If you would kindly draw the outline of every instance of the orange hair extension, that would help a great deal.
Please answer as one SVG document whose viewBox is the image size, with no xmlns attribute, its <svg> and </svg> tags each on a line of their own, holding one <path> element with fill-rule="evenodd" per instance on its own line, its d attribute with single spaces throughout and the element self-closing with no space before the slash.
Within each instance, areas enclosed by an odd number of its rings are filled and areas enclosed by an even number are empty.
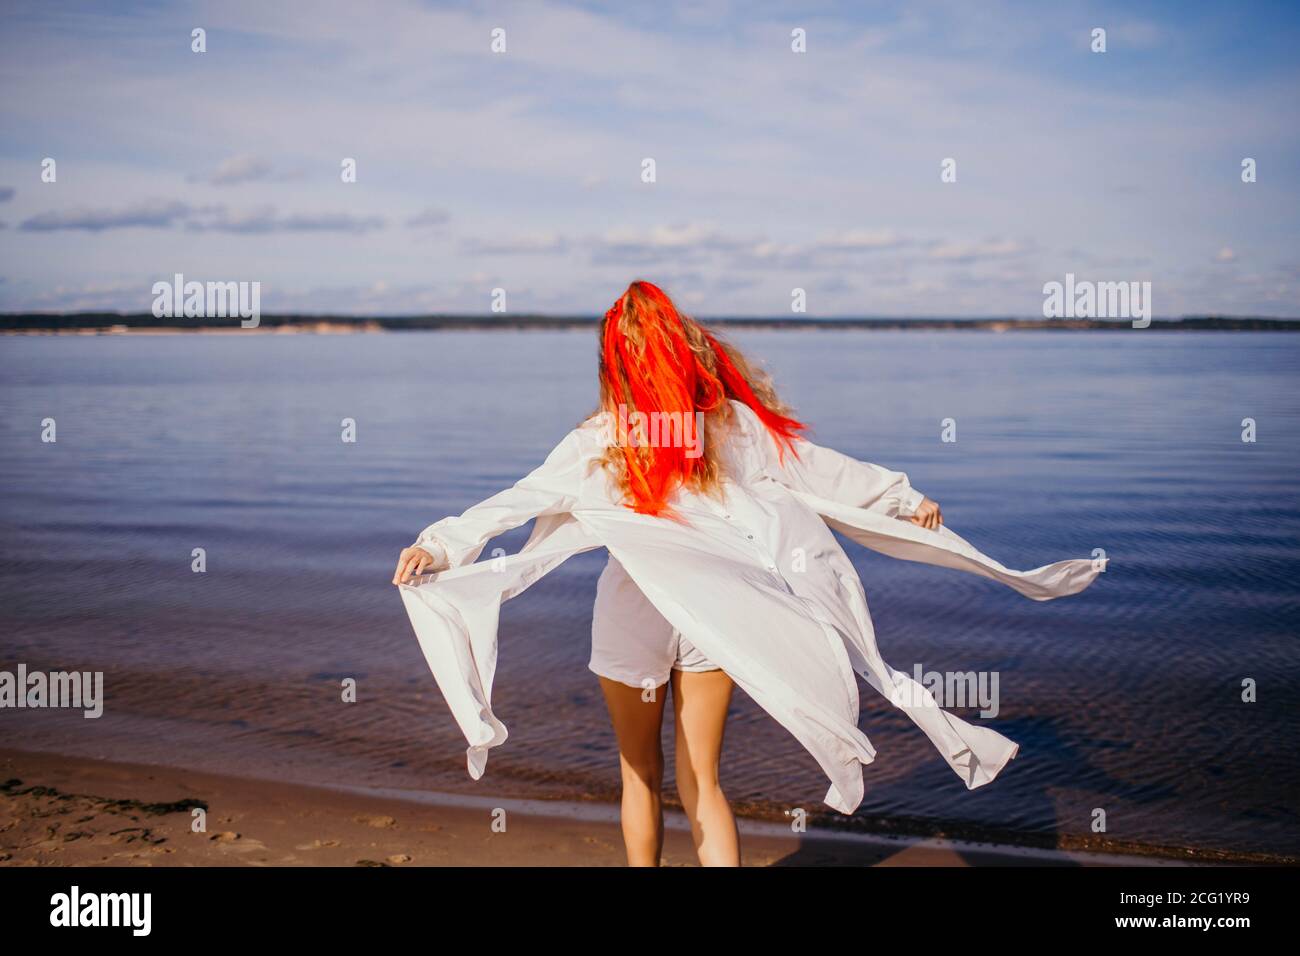
<svg viewBox="0 0 1300 956">
<path fill-rule="evenodd" d="M 805 426 L 787 413 L 764 378 L 759 384 L 762 398 L 749 378 L 758 379 L 739 352 L 721 342 L 696 322 L 681 314 L 663 291 L 649 282 L 635 281 L 605 314 L 601 332 L 600 380 L 603 408 L 612 413 L 628 412 L 680 416 L 683 429 L 695 426 L 697 412 L 703 414 L 707 430 L 716 432 L 731 412 L 727 401 L 734 398 L 754 410 L 776 442 L 781 456 Z M 677 519 L 667 500 L 681 487 L 691 485 L 710 492 L 719 484 L 718 456 L 710 450 L 697 459 L 687 455 L 684 444 L 654 444 L 622 440 L 606 454 L 633 511 Z"/>
</svg>

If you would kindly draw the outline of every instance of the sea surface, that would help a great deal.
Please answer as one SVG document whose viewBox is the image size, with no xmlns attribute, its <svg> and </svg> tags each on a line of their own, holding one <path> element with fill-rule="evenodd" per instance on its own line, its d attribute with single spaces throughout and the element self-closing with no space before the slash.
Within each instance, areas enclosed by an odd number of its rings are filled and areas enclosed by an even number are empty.
<svg viewBox="0 0 1300 956">
<path fill-rule="evenodd" d="M 467 776 L 463 740 L 422 659 L 391 576 L 397 555 L 427 524 L 487 497 L 529 471 L 595 404 L 595 339 L 589 331 L 0 337 L 0 669 L 103 671 L 106 702 L 99 720 L 66 710 L 0 709 L 0 739 L 9 746 L 318 783 L 565 800 L 617 800 L 617 751 L 596 678 L 587 668 L 591 606 L 604 552 L 576 556 L 503 609 L 495 707 L 511 732 L 477 783 Z M 1130 332 L 735 331 L 732 338 L 766 364 L 819 443 L 909 474 L 913 485 L 941 503 L 948 526 L 1003 563 L 1021 569 L 1104 550 L 1110 567 L 1083 595 L 1040 604 L 974 575 L 889 559 L 845 542 L 867 590 L 882 656 L 896 669 L 997 672 L 1000 711 L 988 724 L 1020 744 L 1020 753 L 991 785 L 969 792 L 909 720 L 863 684 L 861 726 L 878 750 L 854 824 L 868 828 L 1300 855 L 1300 334 Z M 828 784 L 811 758 L 785 730 L 738 691 L 724 745 L 723 785 L 739 811 L 776 820 L 801 807 L 825 823 L 845 823 L 821 803 Z M 512 551 L 527 537 L 523 527 L 496 542 Z M 344 679 L 357 680 L 357 702 L 341 699 Z M 206 571 L 192 571 L 195 549 L 204 549 Z M 945 420 L 955 423 L 956 441 L 942 441 Z"/>
</svg>

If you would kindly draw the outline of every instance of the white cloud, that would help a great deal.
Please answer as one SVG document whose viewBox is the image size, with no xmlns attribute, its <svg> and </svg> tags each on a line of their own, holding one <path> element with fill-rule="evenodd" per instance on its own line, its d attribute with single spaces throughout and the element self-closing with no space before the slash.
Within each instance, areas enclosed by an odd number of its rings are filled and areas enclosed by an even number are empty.
<svg viewBox="0 0 1300 956">
<path fill-rule="evenodd" d="M 1020 255 L 1025 251 L 1021 243 L 1008 239 L 991 239 L 979 242 L 941 242 L 931 247 L 928 255 L 931 259 L 961 262 L 968 262 L 983 259 L 1005 258 Z"/>
<path fill-rule="evenodd" d="M 169 228 L 181 226 L 191 230 L 242 233 L 304 232 L 341 232 L 360 233 L 384 228 L 385 220 L 379 216 L 368 216 L 337 212 L 279 214 L 271 204 L 232 210 L 221 203 L 195 207 L 176 200 L 148 199 L 113 208 L 78 207 L 41 213 L 26 219 L 20 227 L 25 231 L 50 232 L 65 230 L 83 230 L 93 232 L 134 228 Z"/>
<path fill-rule="evenodd" d="M 37 214 L 23 221 L 20 228 L 27 231 L 48 232 L 63 230 L 84 230 L 94 232 L 125 228 L 169 228 L 175 226 L 191 212 L 185 203 L 173 200 L 147 199 L 115 208 L 76 207 Z"/>
<path fill-rule="evenodd" d="M 434 207 L 428 207 L 407 219 L 406 226 L 414 228 L 440 226 L 446 224 L 450 218 L 450 214 L 445 210 Z"/>
<path fill-rule="evenodd" d="M 1027 279 L 1092 262 L 1162 278 L 1163 301 L 1207 310 L 1276 307 L 1277 281 L 1247 293 L 1200 280 L 1219 271 L 1204 250 L 1219 247 L 1225 219 L 1233 219 L 1233 254 L 1246 262 L 1297 244 L 1296 186 L 1281 180 L 1253 193 L 1235 180 L 1235 165 L 1204 146 L 1212 140 L 1228 155 L 1270 155 L 1272 169 L 1294 165 L 1298 152 L 1289 117 L 1297 69 L 1276 61 L 1235 69 L 1204 52 L 1228 13 L 1195 22 L 1103 2 L 1090 12 L 1111 31 L 1109 61 L 1071 46 L 1093 21 L 1070 9 L 942 0 L 933 4 L 819 5 L 802 11 L 810 52 L 789 52 L 790 16 L 776 6 L 675 4 L 665 8 L 509 2 L 491 9 L 373 0 L 363 17 L 352 2 L 232 2 L 86 13 L 55 5 L 7 16 L 0 52 L 14 92 L 0 107 L 7 136 L 60 158 L 60 183 L 20 188 L 0 244 L 10 282 L 0 299 L 9 308 L 68 269 L 128 277 L 174 256 L 180 227 L 187 252 L 224 275 L 251 271 L 321 296 L 320 307 L 343 305 L 321 283 L 369 289 L 381 262 L 391 289 L 420 287 L 430 273 L 459 278 L 441 287 L 449 307 L 485 303 L 472 274 L 481 269 L 512 289 L 512 298 L 566 311 L 597 308 L 634 272 L 670 276 L 710 311 L 771 313 L 794 281 L 819 285 L 819 311 L 969 309 L 987 313 L 1032 313 L 1041 297 Z M 31 160 L 0 157 L 0 182 L 36 183 Z M 174 39 L 199 21 L 209 26 L 210 52 L 198 57 Z M 506 24 L 510 53 L 488 53 L 488 30 Z M 360 181 L 344 187 L 337 178 L 340 158 L 356 157 Z M 654 155 L 661 175 L 653 187 L 638 180 L 640 158 Z M 959 182 L 939 183 L 938 160 L 957 157 Z M 366 236 L 367 256 L 337 236 Z M 1270 30 L 1266 16 L 1234 30 Z"/>
</svg>

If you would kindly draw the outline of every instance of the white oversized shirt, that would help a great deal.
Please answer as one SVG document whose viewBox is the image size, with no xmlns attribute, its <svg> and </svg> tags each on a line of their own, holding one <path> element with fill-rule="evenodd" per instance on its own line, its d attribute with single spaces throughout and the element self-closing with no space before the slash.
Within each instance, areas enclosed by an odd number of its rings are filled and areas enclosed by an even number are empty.
<svg viewBox="0 0 1300 956">
<path fill-rule="evenodd" d="M 799 438 L 784 456 L 753 410 L 733 400 L 734 422 L 723 453 L 723 500 L 682 489 L 670 504 L 688 523 L 635 513 L 617 500 L 607 473 L 596 463 L 612 438 L 609 413 L 601 413 L 569 432 L 540 466 L 509 489 L 425 529 L 415 543 L 434 551 L 445 549 L 451 568 L 399 589 L 426 660 L 466 739 L 469 774 L 477 780 L 485 769 L 488 750 L 506 741 L 506 728 L 491 711 L 499 606 L 574 554 L 604 546 L 617 559 L 657 611 L 809 750 L 831 782 L 824 802 L 841 812 L 852 813 L 863 799 L 862 766 L 873 761 L 877 752 L 858 726 L 859 700 L 855 674 L 905 712 L 923 731 L 970 790 L 990 782 L 1018 751 L 1018 745 L 990 728 L 970 723 L 941 709 L 927 689 L 881 659 L 859 576 L 830 529 L 892 557 L 961 569 L 999 581 L 1035 600 L 1046 600 L 1083 591 L 1104 568 L 1105 560 L 1071 559 L 1023 572 L 1005 568 L 946 527 L 929 531 L 907 520 L 923 498 L 906 476 Z M 489 538 L 535 518 L 534 532 L 518 554 L 475 562 Z"/>
</svg>

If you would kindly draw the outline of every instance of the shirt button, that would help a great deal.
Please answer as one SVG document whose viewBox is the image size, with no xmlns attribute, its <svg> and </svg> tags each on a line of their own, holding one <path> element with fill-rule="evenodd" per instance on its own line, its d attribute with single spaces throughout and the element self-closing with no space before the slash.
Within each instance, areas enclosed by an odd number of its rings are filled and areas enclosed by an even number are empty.
<svg viewBox="0 0 1300 956">
<path fill-rule="evenodd" d="M 747 537 L 750 541 L 754 539 L 754 535 L 752 534 L 748 534 Z"/>
</svg>

